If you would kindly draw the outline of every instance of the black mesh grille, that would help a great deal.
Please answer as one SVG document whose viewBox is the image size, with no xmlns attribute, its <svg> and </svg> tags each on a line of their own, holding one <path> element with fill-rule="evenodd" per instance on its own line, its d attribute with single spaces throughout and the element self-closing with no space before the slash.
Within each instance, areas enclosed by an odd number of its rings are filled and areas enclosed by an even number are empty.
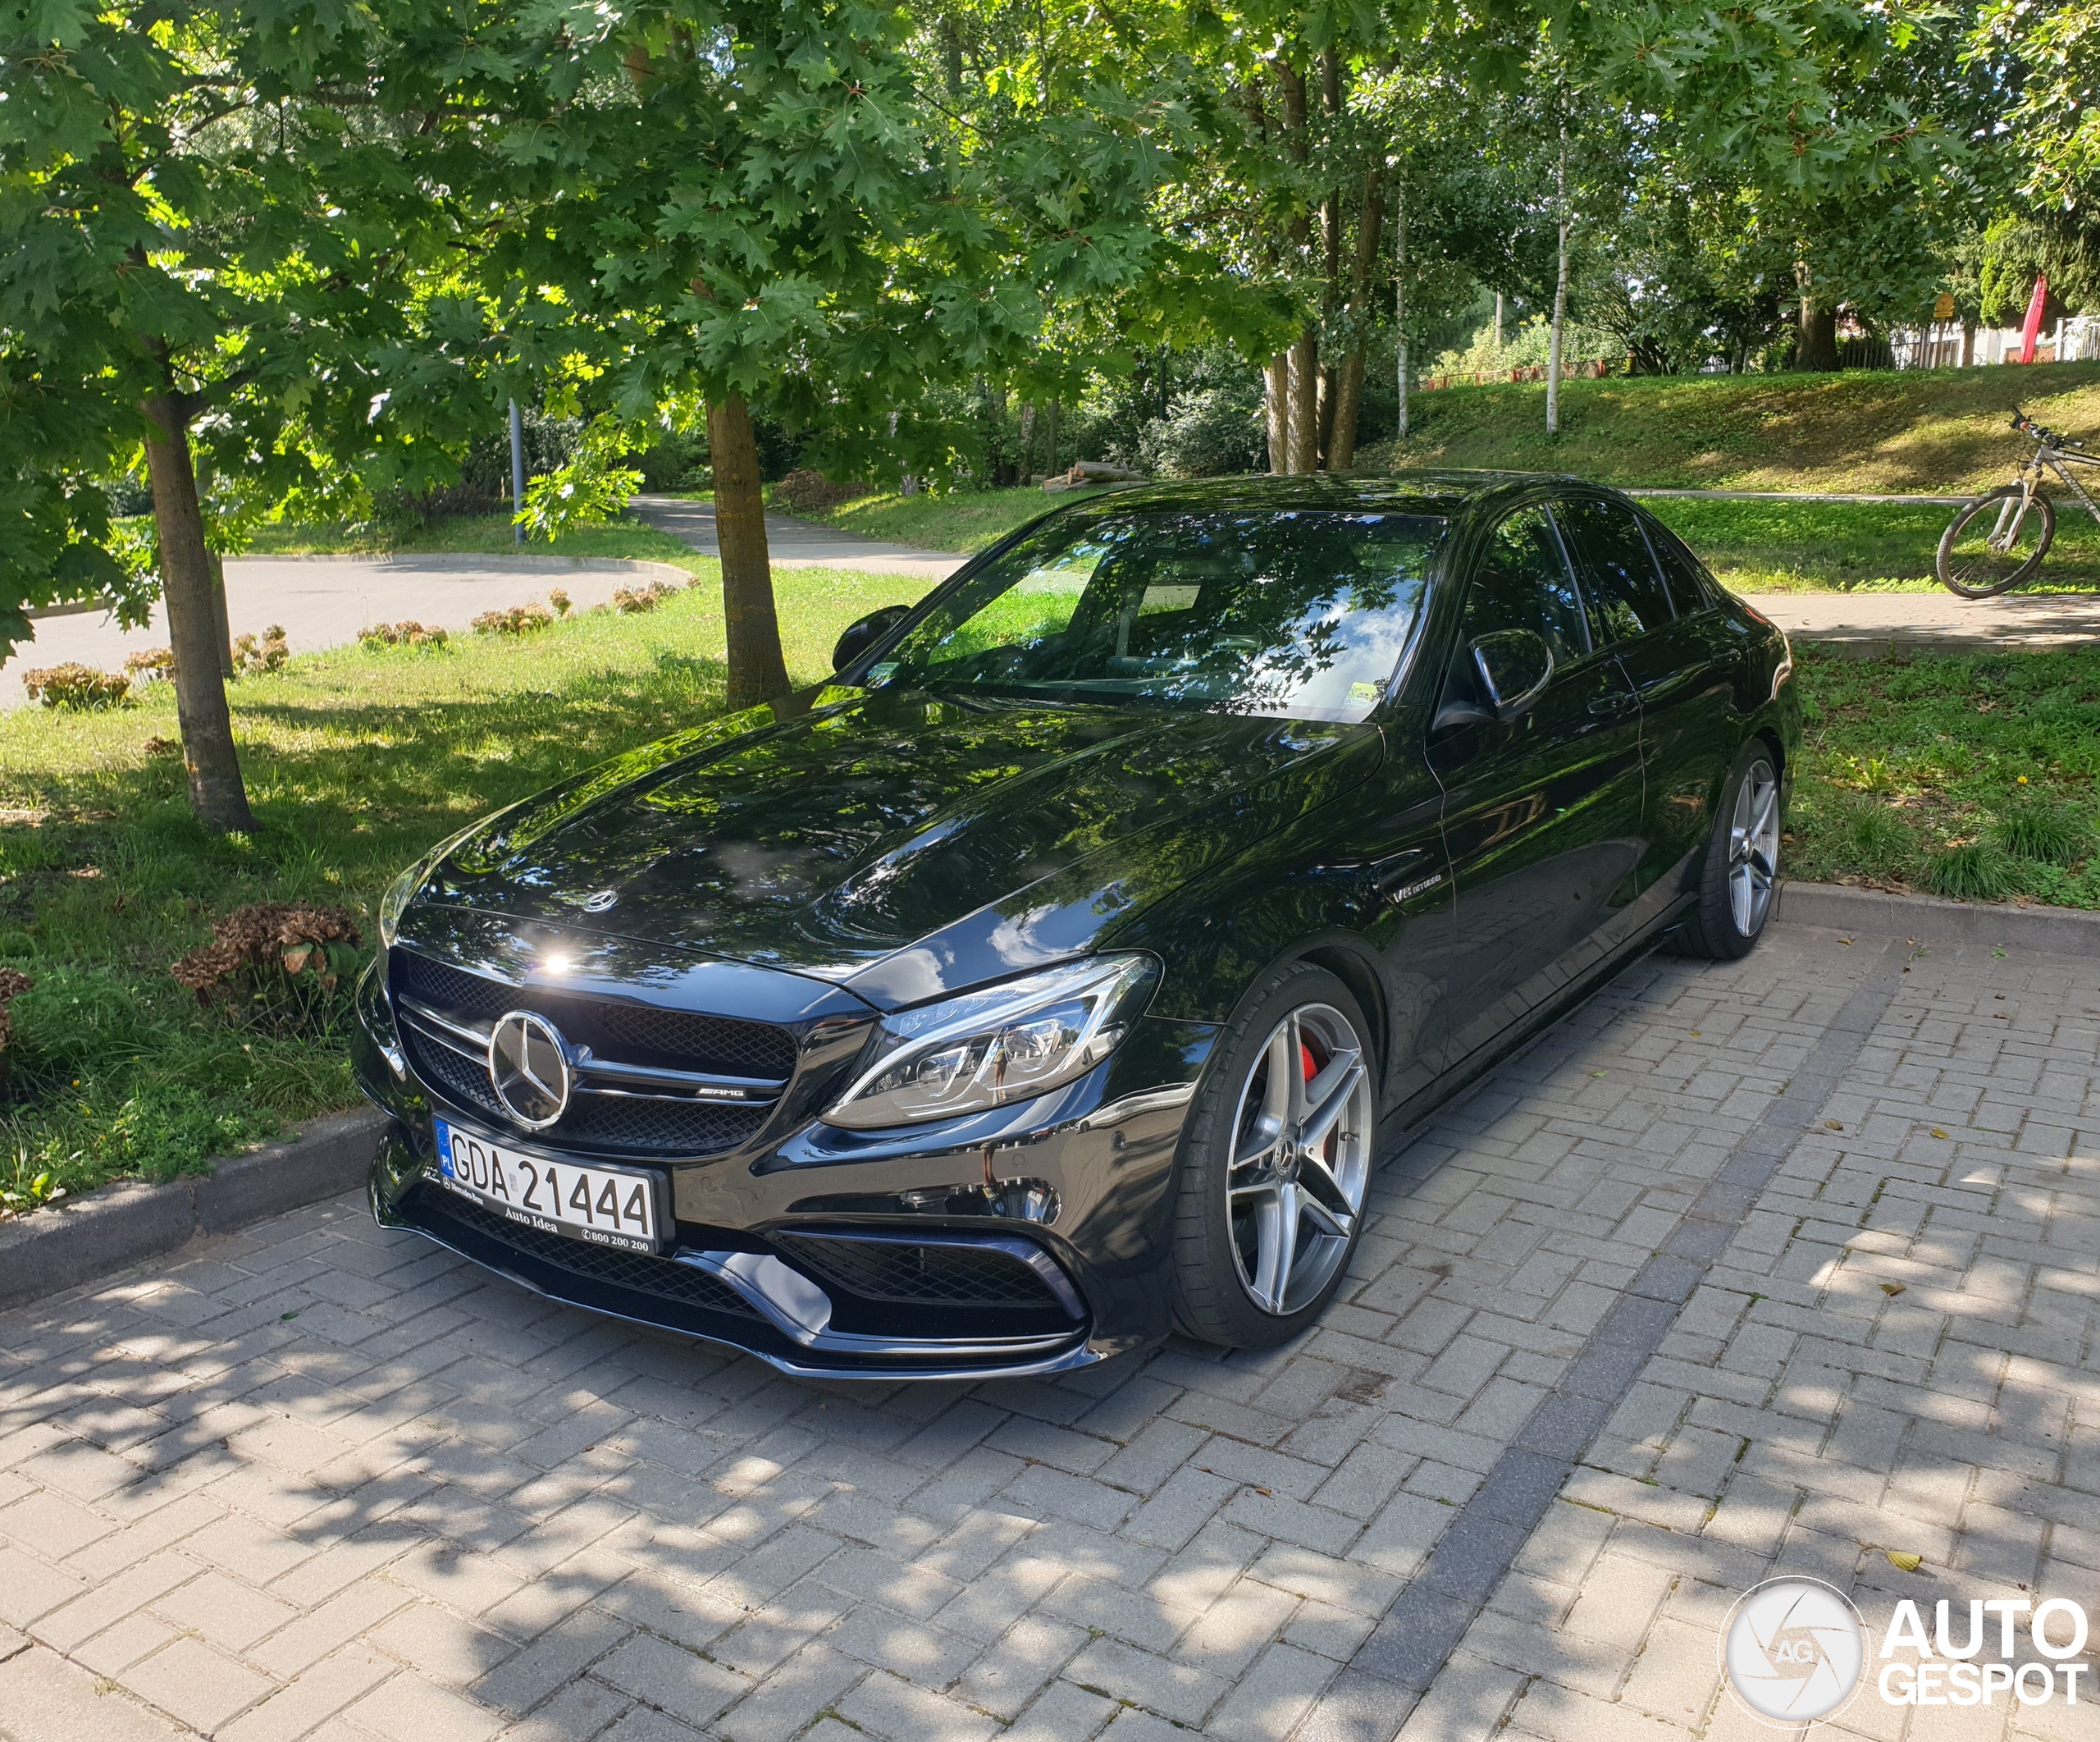
<svg viewBox="0 0 2100 1742">
<path fill-rule="evenodd" d="M 733 1149 L 756 1133 L 770 1110 L 767 1107 L 645 1099 L 629 1096 L 577 1094 L 562 1119 L 534 1136 L 538 1141 L 653 1155 L 703 1157 Z M 415 1074 L 440 1095 L 459 1105 L 473 1107 L 504 1125 L 511 1122 L 496 1099 L 484 1066 L 416 1031 L 412 1017 L 400 1026 Z"/>
<path fill-rule="evenodd" d="M 390 965 L 396 990 L 455 1017 L 491 1020 L 514 1008 L 531 1008 L 549 1017 L 570 1040 L 610 1059 L 725 1075 L 785 1080 L 795 1069 L 796 1045 L 792 1031 L 774 1024 L 523 988 L 434 962 L 405 950 L 396 950 Z"/>
<path fill-rule="evenodd" d="M 711 1275 L 669 1260 L 602 1247 L 517 1223 L 434 1185 L 424 1186 L 410 1213 L 412 1219 L 444 1239 L 450 1225 L 507 1246 L 540 1262 L 599 1282 L 742 1317 L 758 1316 L 740 1294 Z"/>
<path fill-rule="evenodd" d="M 868 1300 L 955 1306 L 1039 1306 L 1059 1305 L 1044 1280 L 1022 1260 L 996 1249 L 928 1242 L 806 1237 L 783 1232 L 771 1237 L 776 1246 L 823 1279 Z"/>
<path fill-rule="evenodd" d="M 797 1053 L 793 1033 L 777 1025 L 526 989 L 397 949 L 389 964 L 395 991 L 457 1021 L 487 1022 L 514 1008 L 530 1008 L 547 1015 L 571 1041 L 612 1062 L 783 1081 L 792 1076 Z M 563 1118 L 547 1131 L 547 1141 L 637 1155 L 704 1157 L 734 1149 L 757 1132 L 770 1109 L 762 1105 L 578 1091 Z M 483 1064 L 418 1031 L 413 1013 L 402 1013 L 410 1063 L 423 1081 L 442 1097 L 508 1126 L 512 1122 L 495 1095 Z"/>
<path fill-rule="evenodd" d="M 479 1108 L 499 1119 L 508 1119 L 495 1095 L 486 1067 L 418 1032 L 406 1022 L 399 1027 L 417 1075 L 432 1087 L 457 1103 Z"/>
</svg>

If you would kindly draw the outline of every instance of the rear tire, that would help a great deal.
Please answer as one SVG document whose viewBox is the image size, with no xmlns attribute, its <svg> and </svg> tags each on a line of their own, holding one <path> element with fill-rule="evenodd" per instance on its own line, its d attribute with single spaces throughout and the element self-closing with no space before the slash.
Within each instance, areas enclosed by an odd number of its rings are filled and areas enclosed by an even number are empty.
<svg viewBox="0 0 2100 1742">
<path fill-rule="evenodd" d="M 1726 784 L 1700 873 L 1696 903 L 1676 935 L 1678 953 L 1713 960 L 1737 960 L 1754 949 L 1767 923 L 1777 891 L 1777 861 L 1781 825 L 1780 789 L 1772 751 L 1762 740 L 1754 740 L 1742 751 Z"/>
<path fill-rule="evenodd" d="M 1936 573 L 1942 583 L 1958 597 L 1972 600 L 1996 597 L 2027 582 L 2037 572 L 2053 540 L 2055 514 L 2052 501 L 2037 490 L 2031 497 L 2012 546 L 2001 552 L 1990 542 L 2004 504 L 2023 495 L 2016 483 L 1993 491 L 1963 509 L 1942 535 L 1936 557 Z"/>
<path fill-rule="evenodd" d="M 1183 1139 L 1171 1251 L 1174 1321 L 1189 1337 L 1230 1348 L 1270 1348 L 1308 1328 L 1339 1287 L 1362 1232 L 1371 1170 L 1376 1154 L 1376 1085 L 1370 1028 L 1347 986 L 1327 971 L 1300 962 L 1277 970 L 1227 1026 L 1196 1092 Z"/>
</svg>

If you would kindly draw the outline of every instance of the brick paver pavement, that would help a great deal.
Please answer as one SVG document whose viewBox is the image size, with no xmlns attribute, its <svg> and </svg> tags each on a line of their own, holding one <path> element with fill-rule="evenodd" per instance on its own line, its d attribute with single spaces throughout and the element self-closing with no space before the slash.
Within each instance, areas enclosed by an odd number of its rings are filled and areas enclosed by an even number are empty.
<svg viewBox="0 0 2100 1742">
<path fill-rule="evenodd" d="M 701 1347 L 549 1305 L 339 1201 L 0 1319 L 0 1735 L 11 1742 L 119 1742 L 201 1732 L 237 1742 L 765 1740 L 1271 1738 L 1405 1735 L 1408 1742 L 1749 1735 L 1717 1685 L 1715 1628 L 1732 1598 L 1774 1568 L 1811 1571 L 1860 1594 L 1945 1595 L 1963 1577 L 2087 1595 L 2099 1584 L 2100 983 L 2093 964 L 1781 929 L 1742 964 L 1644 962 L 1452 1110 L 1379 1177 L 1373 1220 L 1343 1296 L 1299 1346 L 1257 1358 L 1177 1346 L 1052 1383 L 884 1388 L 799 1383 Z M 2093 1711 L 1999 1705 L 1990 1712 L 1851 1708 L 1844 1721 L 1871 1737 L 2093 1736 Z M 1768 1178 L 1724 1217 L 1729 1183 L 1761 1154 Z M 1890 1547 L 1925 1557 L 1915 1575 L 1889 1566 Z"/>
</svg>

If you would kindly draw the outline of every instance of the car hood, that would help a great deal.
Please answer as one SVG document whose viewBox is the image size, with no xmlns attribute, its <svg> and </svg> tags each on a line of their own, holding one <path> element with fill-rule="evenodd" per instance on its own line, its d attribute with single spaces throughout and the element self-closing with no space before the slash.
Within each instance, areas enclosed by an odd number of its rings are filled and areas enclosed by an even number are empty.
<svg viewBox="0 0 2100 1742">
<path fill-rule="evenodd" d="M 439 862 L 417 900 L 778 967 L 842 984 L 879 1007 L 911 1002 L 1086 950 L 1121 920 L 1367 775 L 1383 754 L 1374 726 L 947 697 L 911 690 L 830 688 L 746 713 L 619 758 L 491 820 Z"/>
</svg>

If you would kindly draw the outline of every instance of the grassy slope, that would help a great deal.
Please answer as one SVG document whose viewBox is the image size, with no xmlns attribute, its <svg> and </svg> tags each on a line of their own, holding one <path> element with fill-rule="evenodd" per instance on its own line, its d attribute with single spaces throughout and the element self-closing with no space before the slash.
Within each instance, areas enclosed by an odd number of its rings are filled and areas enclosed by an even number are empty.
<svg viewBox="0 0 2100 1742">
<path fill-rule="evenodd" d="M 1412 433 L 1399 458 L 1406 464 L 1567 471 L 1623 487 L 1963 494 L 2005 481 L 2023 446 L 2006 427 L 2016 402 L 2048 425 L 2082 435 L 2100 427 L 2100 362 L 1935 372 L 1624 379 L 1564 384 L 1560 437 L 1544 434 L 1544 383 L 1458 387 L 1411 399 Z"/>
<path fill-rule="evenodd" d="M 805 516 L 870 538 L 967 555 L 983 550 L 1025 522 L 1056 507 L 1105 494 L 1104 491 L 1077 491 L 1048 495 L 1037 487 L 934 496 L 923 494 L 906 498 L 891 492 L 861 497 L 831 510 Z"/>
<path fill-rule="evenodd" d="M 700 583 L 648 615 L 587 615 L 522 640 L 466 638 L 442 651 L 349 649 L 294 659 L 281 674 L 243 681 L 231 690 L 237 737 L 260 830 L 253 839 L 209 839 L 189 818 L 179 759 L 146 752 L 147 742 L 176 734 L 166 686 L 139 706 L 89 716 L 18 710 L 0 716 L 0 960 L 39 981 L 16 1004 L 11 1105 L 0 1096 L 0 1191 L 49 1168 L 74 1189 L 114 1175 L 174 1172 L 263 1136 L 279 1124 L 353 1100 L 339 1037 L 253 1028 L 203 1014 L 166 973 L 175 957 L 210 938 L 209 920 L 247 902 L 299 898 L 346 905 L 368 917 L 388 880 L 426 847 L 469 820 L 599 760 L 719 713 L 723 634 L 717 565 L 695 557 Z M 838 630 L 858 615 L 924 588 L 897 576 L 796 569 L 777 577 L 789 669 L 801 681 L 823 676 Z"/>
<path fill-rule="evenodd" d="M 1728 587 L 1740 593 L 1835 591 L 1939 591 L 1933 568 L 1938 542 L 1953 512 L 1947 506 L 1906 503 L 1804 503 L 1650 497 L 1644 505 L 1686 540 Z M 2024 590 L 2037 592 L 2100 588 L 2100 527 L 2074 504 L 2066 504 L 2058 518 L 2057 537 L 2041 580 Z"/>
<path fill-rule="evenodd" d="M 1388 443 L 1376 451 L 1380 464 L 1564 471 L 1624 487 L 1961 495 L 2005 482 L 2025 447 L 2005 427 L 2014 403 L 2073 434 L 2100 427 L 2100 363 L 1956 372 L 1626 380 L 1565 384 L 1561 437 L 1543 434 L 1543 384 L 1470 386 L 1418 396 L 1412 404 L 1417 432 L 1397 455 Z M 1705 558 L 1728 585 L 1742 592 L 1931 588 L 1933 553 L 1950 511 L 1933 505 L 1748 503 L 1658 498 L 1648 505 Z M 976 551 L 1059 500 L 1033 489 L 906 498 L 889 493 L 862 498 L 815 518 L 872 537 L 960 551 Z M 2067 503 L 2047 575 L 2048 587 L 2100 587 L 2100 528 Z"/>
</svg>

